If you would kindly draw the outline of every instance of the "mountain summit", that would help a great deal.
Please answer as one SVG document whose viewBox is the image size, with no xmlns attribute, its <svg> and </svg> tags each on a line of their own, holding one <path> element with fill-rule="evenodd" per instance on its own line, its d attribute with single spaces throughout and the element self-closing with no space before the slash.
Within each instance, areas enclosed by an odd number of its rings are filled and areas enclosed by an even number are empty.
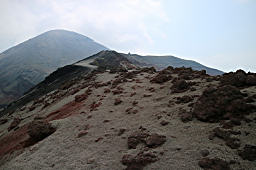
<svg viewBox="0 0 256 170">
<path fill-rule="evenodd" d="M 82 59 L 92 55 L 102 50 L 108 49 L 102 45 L 83 35 L 74 32 L 63 30 L 53 30 L 44 33 L 38 36 L 28 40 L 22 43 L 7 50 L 0 54 L 0 104 L 6 104 L 16 99 L 29 89 L 44 79 L 45 77 L 58 68 Z"/>
</svg>

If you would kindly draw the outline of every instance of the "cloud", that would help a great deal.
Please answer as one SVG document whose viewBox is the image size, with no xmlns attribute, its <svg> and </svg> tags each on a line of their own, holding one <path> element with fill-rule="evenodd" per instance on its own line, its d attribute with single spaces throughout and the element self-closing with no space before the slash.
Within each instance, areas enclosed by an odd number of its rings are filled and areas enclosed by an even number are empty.
<svg viewBox="0 0 256 170">
<path fill-rule="evenodd" d="M 169 19 L 164 10 L 164 2 L 161 0 L 106 0 L 78 0 L 74 1 L 70 0 L 37 0 L 33 1 L 27 0 L 16 0 L 12 1 L 4 0 L 1 2 L 0 13 L 0 19 L 5 22 L 0 30 L 0 37 L 3 37 L 6 41 L 0 43 L 0 50 L 6 49 L 6 48 L 25 40 L 27 38 L 32 37 L 47 30 L 59 28 L 76 31 L 99 41 L 108 47 L 126 51 L 129 49 L 136 51 L 136 49 L 142 49 L 146 46 L 154 43 L 154 34 L 158 32 L 151 30 L 156 30 L 160 33 L 160 25 L 167 23 Z"/>
</svg>

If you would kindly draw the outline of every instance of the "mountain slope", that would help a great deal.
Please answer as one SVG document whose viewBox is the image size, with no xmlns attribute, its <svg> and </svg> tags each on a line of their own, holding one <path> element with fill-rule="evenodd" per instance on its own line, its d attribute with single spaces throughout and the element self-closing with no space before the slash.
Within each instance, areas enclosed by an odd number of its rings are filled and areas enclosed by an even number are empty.
<svg viewBox="0 0 256 170">
<path fill-rule="evenodd" d="M 7 114 L 3 115 L 0 120 L 0 169 L 75 169 L 118 170 L 122 169 L 131 170 L 169 169 L 198 170 L 218 169 L 224 170 L 255 169 L 256 141 L 255 135 L 256 119 L 256 74 L 240 71 L 219 76 L 209 76 L 203 71 L 194 71 L 189 68 L 174 68 L 170 67 L 162 71 L 156 72 L 154 68 L 136 68 L 127 72 L 121 68 L 118 72 L 99 70 L 92 71 L 91 67 L 89 72 L 80 69 L 83 64 L 88 65 L 85 59 L 71 66 L 64 67 L 47 77 L 46 80 L 26 94 L 23 99 L 41 88 L 46 90 L 44 94 L 29 100 Z M 107 65 L 112 69 L 116 69 L 125 64 L 131 64 L 118 53 L 114 52 L 104 51 L 86 60 L 99 57 L 98 60 L 110 60 L 114 57 L 116 65 Z M 106 63 L 96 62 L 97 68 L 102 68 Z M 57 86 L 47 92 L 48 88 Z M 64 76 L 68 71 L 70 76 Z"/>
<path fill-rule="evenodd" d="M 95 42 L 91 39 L 87 37 L 77 33 L 63 30 L 52 30 L 35 37 L 7 50 L 0 54 L 0 104 L 5 104 L 11 101 L 16 99 L 29 89 L 44 79 L 45 77 L 58 68 L 65 65 L 73 63 L 76 61 L 92 55 L 98 52 L 107 48 Z"/>
<path fill-rule="evenodd" d="M 176 67 L 190 67 L 195 70 L 206 70 L 207 74 L 212 75 L 220 75 L 224 73 L 224 72 L 221 71 L 216 69 L 210 68 L 192 60 L 185 60 L 177 57 L 171 56 L 153 56 L 147 55 L 149 56 L 143 56 L 135 54 L 124 54 L 126 57 L 132 61 L 136 61 L 142 63 L 147 66 L 154 66 L 159 69 L 163 69 L 169 66 Z"/>
</svg>

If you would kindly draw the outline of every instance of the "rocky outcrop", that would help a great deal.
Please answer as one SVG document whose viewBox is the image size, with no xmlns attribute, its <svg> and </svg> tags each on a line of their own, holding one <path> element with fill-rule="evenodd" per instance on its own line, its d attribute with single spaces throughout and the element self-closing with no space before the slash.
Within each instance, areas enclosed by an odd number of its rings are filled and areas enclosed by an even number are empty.
<svg viewBox="0 0 256 170">
<path fill-rule="evenodd" d="M 255 161 L 256 159 L 256 146 L 252 145 L 245 145 L 245 146 L 240 152 L 239 150 L 239 154 L 244 160 Z"/>
<path fill-rule="evenodd" d="M 198 163 L 199 166 L 205 170 L 229 170 L 231 169 L 229 163 L 221 159 L 217 158 L 209 159 L 211 158 L 202 158 Z"/>
<path fill-rule="evenodd" d="M 223 75 L 220 79 L 222 85 L 230 85 L 238 87 L 242 87 L 255 86 L 256 84 L 256 74 L 254 73 L 246 73 L 245 71 L 241 70 L 237 70 L 236 72 L 232 72 L 223 74 Z"/>
<path fill-rule="evenodd" d="M 144 153 L 146 152 L 141 152 L 136 155 L 133 155 L 127 154 L 123 156 L 121 161 L 123 165 L 125 165 L 128 167 L 124 170 L 142 170 L 145 166 L 149 164 L 157 161 L 158 159 L 156 155 L 150 152 Z"/>
<path fill-rule="evenodd" d="M 244 98 L 244 94 L 241 93 L 238 88 L 234 87 L 235 86 L 225 85 L 227 86 L 217 87 L 210 87 L 204 91 L 202 95 L 198 100 L 194 106 L 193 111 L 194 116 L 198 119 L 202 121 L 209 122 L 219 122 L 220 120 L 236 118 L 241 119 L 247 114 L 250 113 L 255 110 L 255 106 L 246 103 L 246 101 Z"/>
<path fill-rule="evenodd" d="M 38 120 L 31 122 L 28 126 L 28 133 L 30 137 L 31 141 L 33 141 L 35 143 L 42 140 L 50 135 L 55 132 L 56 129 L 49 124 L 50 123 L 43 121 Z"/>
</svg>

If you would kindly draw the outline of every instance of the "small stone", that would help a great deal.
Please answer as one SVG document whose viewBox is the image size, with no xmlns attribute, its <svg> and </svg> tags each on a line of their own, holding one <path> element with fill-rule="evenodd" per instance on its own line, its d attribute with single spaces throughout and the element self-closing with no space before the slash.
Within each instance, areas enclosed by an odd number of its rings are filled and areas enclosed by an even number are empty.
<svg viewBox="0 0 256 170">
<path fill-rule="evenodd" d="M 82 131 L 78 134 L 77 138 L 79 138 L 88 134 L 88 131 Z"/>
<path fill-rule="evenodd" d="M 100 137 L 96 139 L 95 142 L 98 142 L 104 139 L 101 137 Z"/>
<path fill-rule="evenodd" d="M 87 164 L 91 164 L 95 162 L 95 160 L 96 159 L 92 158 L 88 160 L 87 163 Z"/>
<path fill-rule="evenodd" d="M 123 128 L 119 130 L 118 135 L 119 136 L 120 136 L 127 130 Z"/>
<path fill-rule="evenodd" d="M 111 122 L 110 121 L 110 120 L 104 120 L 103 123 Z"/>
<path fill-rule="evenodd" d="M 209 151 L 205 149 L 206 150 L 201 150 L 200 152 L 203 157 L 205 157 L 209 155 Z"/>
<path fill-rule="evenodd" d="M 122 103 L 122 100 L 120 98 L 116 98 L 114 104 L 114 105 L 118 105 Z"/>
<path fill-rule="evenodd" d="M 165 126 L 169 124 L 169 122 L 165 120 L 163 120 L 159 123 L 163 126 Z"/>
</svg>

